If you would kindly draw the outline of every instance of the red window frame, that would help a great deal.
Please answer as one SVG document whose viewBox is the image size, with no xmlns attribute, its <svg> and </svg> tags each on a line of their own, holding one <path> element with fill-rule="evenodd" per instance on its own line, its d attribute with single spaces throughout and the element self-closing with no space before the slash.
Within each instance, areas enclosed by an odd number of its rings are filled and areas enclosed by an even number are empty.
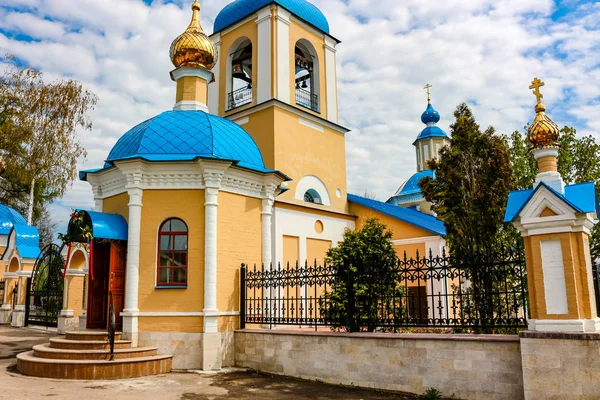
<svg viewBox="0 0 600 400">
<path fill-rule="evenodd" d="M 169 218 L 160 225 L 158 239 L 157 271 L 156 284 L 157 287 L 187 287 L 188 277 L 188 228 L 186 223 L 182 220 L 178 218 Z M 181 265 L 177 266 L 173 265 L 167 266 L 161 266 L 161 253 L 169 253 L 170 251 L 172 263 L 174 263 L 175 258 L 175 254 L 185 254 L 185 265 Z M 165 225 L 172 221 L 180 221 L 185 227 L 185 231 L 163 231 Z M 175 250 L 176 237 L 181 237 L 185 235 L 185 250 Z M 175 282 L 175 270 L 185 270 L 185 282 Z M 170 282 L 161 282 L 161 269 L 170 269 Z M 162 241 L 163 237 L 170 237 L 171 248 L 167 250 L 162 250 Z"/>
</svg>

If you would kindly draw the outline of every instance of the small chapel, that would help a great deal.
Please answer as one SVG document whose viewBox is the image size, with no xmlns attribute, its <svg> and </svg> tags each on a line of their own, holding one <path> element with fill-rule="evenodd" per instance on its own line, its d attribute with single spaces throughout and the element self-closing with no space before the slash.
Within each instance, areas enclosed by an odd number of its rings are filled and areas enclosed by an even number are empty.
<svg viewBox="0 0 600 400">
<path fill-rule="evenodd" d="M 214 370 L 234 365 L 234 331 L 239 328 L 240 302 L 240 268 L 243 263 L 269 266 L 310 262 L 322 263 L 327 250 L 341 242 L 345 229 L 360 229 L 367 219 L 375 216 L 389 228 L 397 253 L 440 255 L 444 246 L 445 225 L 434 217 L 417 184 L 424 176 L 435 176 L 427 165 L 450 140 L 437 125 L 441 117 L 429 101 L 421 119 L 426 126 L 413 143 L 416 149 L 416 171 L 386 203 L 351 194 L 347 190 L 345 135 L 349 132 L 338 121 L 336 47 L 340 42 L 332 34 L 325 14 L 307 0 L 236 0 L 222 9 L 216 18 L 212 35 L 207 35 L 200 24 L 200 3 L 194 0 L 190 25 L 172 43 L 168 53 L 174 67 L 169 76 L 173 82 L 174 106 L 130 129 L 118 140 L 99 168 L 80 172 L 80 179 L 89 183 L 96 203 L 93 210 L 76 210 L 71 217 L 62 252 L 65 259 L 63 308 L 58 323 L 59 331 L 107 329 L 110 303 L 115 307 L 116 327 L 134 347 L 157 347 L 159 354 L 172 356 L 172 368 Z"/>
</svg>

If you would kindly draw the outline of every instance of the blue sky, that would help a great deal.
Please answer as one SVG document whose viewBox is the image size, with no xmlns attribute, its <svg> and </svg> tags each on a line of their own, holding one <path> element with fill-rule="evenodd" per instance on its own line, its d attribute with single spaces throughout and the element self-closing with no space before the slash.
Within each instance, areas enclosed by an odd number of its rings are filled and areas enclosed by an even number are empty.
<svg viewBox="0 0 600 400">
<path fill-rule="evenodd" d="M 419 119 L 426 106 L 425 82 L 433 83 L 432 102 L 442 116 L 439 126 L 446 130 L 452 121 L 452 110 L 462 101 L 469 101 L 481 126 L 493 125 L 499 133 L 508 133 L 521 128 L 533 118 L 535 98 L 528 89 L 529 83 L 536 75 L 546 82 L 543 92 L 549 113 L 558 124 L 574 126 L 580 135 L 600 134 L 600 2 L 569 0 L 450 0 L 431 2 L 419 0 L 312 0 L 328 17 L 332 35 L 343 42 L 337 47 L 340 122 L 352 130 L 347 136 L 347 163 L 350 190 L 357 193 L 372 192 L 385 201 L 416 169 L 415 153 L 411 145 L 423 126 Z M 169 43 L 189 24 L 191 0 L 3 0 L 0 6 L 0 54 L 13 53 L 23 61 L 41 69 L 49 80 L 65 76 L 77 78 L 100 97 L 93 115 L 94 130 L 80 137 L 89 154 L 80 166 L 85 169 L 99 167 L 119 137 L 136 124 L 172 107 L 174 100 L 174 84 L 170 81 Z M 64 221 L 72 208 L 93 206 L 90 185 L 76 181 L 64 198 L 53 206 L 57 220 Z M 211 34 L 215 16 L 231 0 L 202 0 L 202 27 Z"/>
</svg>

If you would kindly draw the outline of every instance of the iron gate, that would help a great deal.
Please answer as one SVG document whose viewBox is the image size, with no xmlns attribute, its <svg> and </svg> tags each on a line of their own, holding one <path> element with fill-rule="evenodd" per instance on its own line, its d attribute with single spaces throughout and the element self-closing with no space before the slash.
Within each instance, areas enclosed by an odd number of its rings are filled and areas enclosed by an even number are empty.
<svg viewBox="0 0 600 400">
<path fill-rule="evenodd" d="M 64 266 L 64 260 L 60 253 L 60 248 L 55 244 L 50 244 L 43 249 L 34 266 L 31 277 L 27 279 L 26 292 L 25 326 L 32 325 L 36 325 L 58 327 L 58 317 L 63 306 L 63 293 L 64 281 L 61 270 Z"/>
</svg>

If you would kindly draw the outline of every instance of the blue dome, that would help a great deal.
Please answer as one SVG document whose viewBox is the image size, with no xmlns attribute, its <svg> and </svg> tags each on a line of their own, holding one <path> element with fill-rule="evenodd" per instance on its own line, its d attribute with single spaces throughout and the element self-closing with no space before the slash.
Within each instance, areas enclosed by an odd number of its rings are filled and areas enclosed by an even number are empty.
<svg viewBox="0 0 600 400">
<path fill-rule="evenodd" d="M 27 225 L 27 221 L 19 212 L 12 208 L 6 205 L 0 204 L 0 235 L 8 235 L 15 224 L 16 225 Z"/>
<path fill-rule="evenodd" d="M 407 180 L 398 190 L 393 197 L 400 196 L 409 195 L 421 193 L 421 190 L 419 186 L 419 182 L 426 177 L 435 178 L 435 171 L 431 170 L 424 170 L 416 173 Z"/>
<path fill-rule="evenodd" d="M 242 167 L 262 172 L 270 172 L 265 167 L 263 159 L 258 147 L 250 135 L 239 125 L 229 120 L 201 111 L 168 111 L 141 123 L 127 132 L 120 138 L 111 151 L 106 161 L 105 168 L 110 167 L 114 161 L 127 159 L 140 158 L 150 161 L 189 161 L 199 158 L 205 158 L 231 161 Z"/>
<path fill-rule="evenodd" d="M 429 103 L 426 109 L 422 115 L 421 117 L 421 121 L 425 124 L 432 122 L 435 123 L 439 122 L 440 118 L 440 116 L 439 112 L 435 110 L 431 104 Z"/>
<path fill-rule="evenodd" d="M 216 33 L 253 14 L 262 8 L 270 4 L 275 3 L 279 5 L 298 17 L 322 31 L 329 34 L 329 25 L 327 19 L 317 7 L 305 0 L 236 0 L 225 7 L 217 16 L 214 23 L 214 32 Z"/>
</svg>

